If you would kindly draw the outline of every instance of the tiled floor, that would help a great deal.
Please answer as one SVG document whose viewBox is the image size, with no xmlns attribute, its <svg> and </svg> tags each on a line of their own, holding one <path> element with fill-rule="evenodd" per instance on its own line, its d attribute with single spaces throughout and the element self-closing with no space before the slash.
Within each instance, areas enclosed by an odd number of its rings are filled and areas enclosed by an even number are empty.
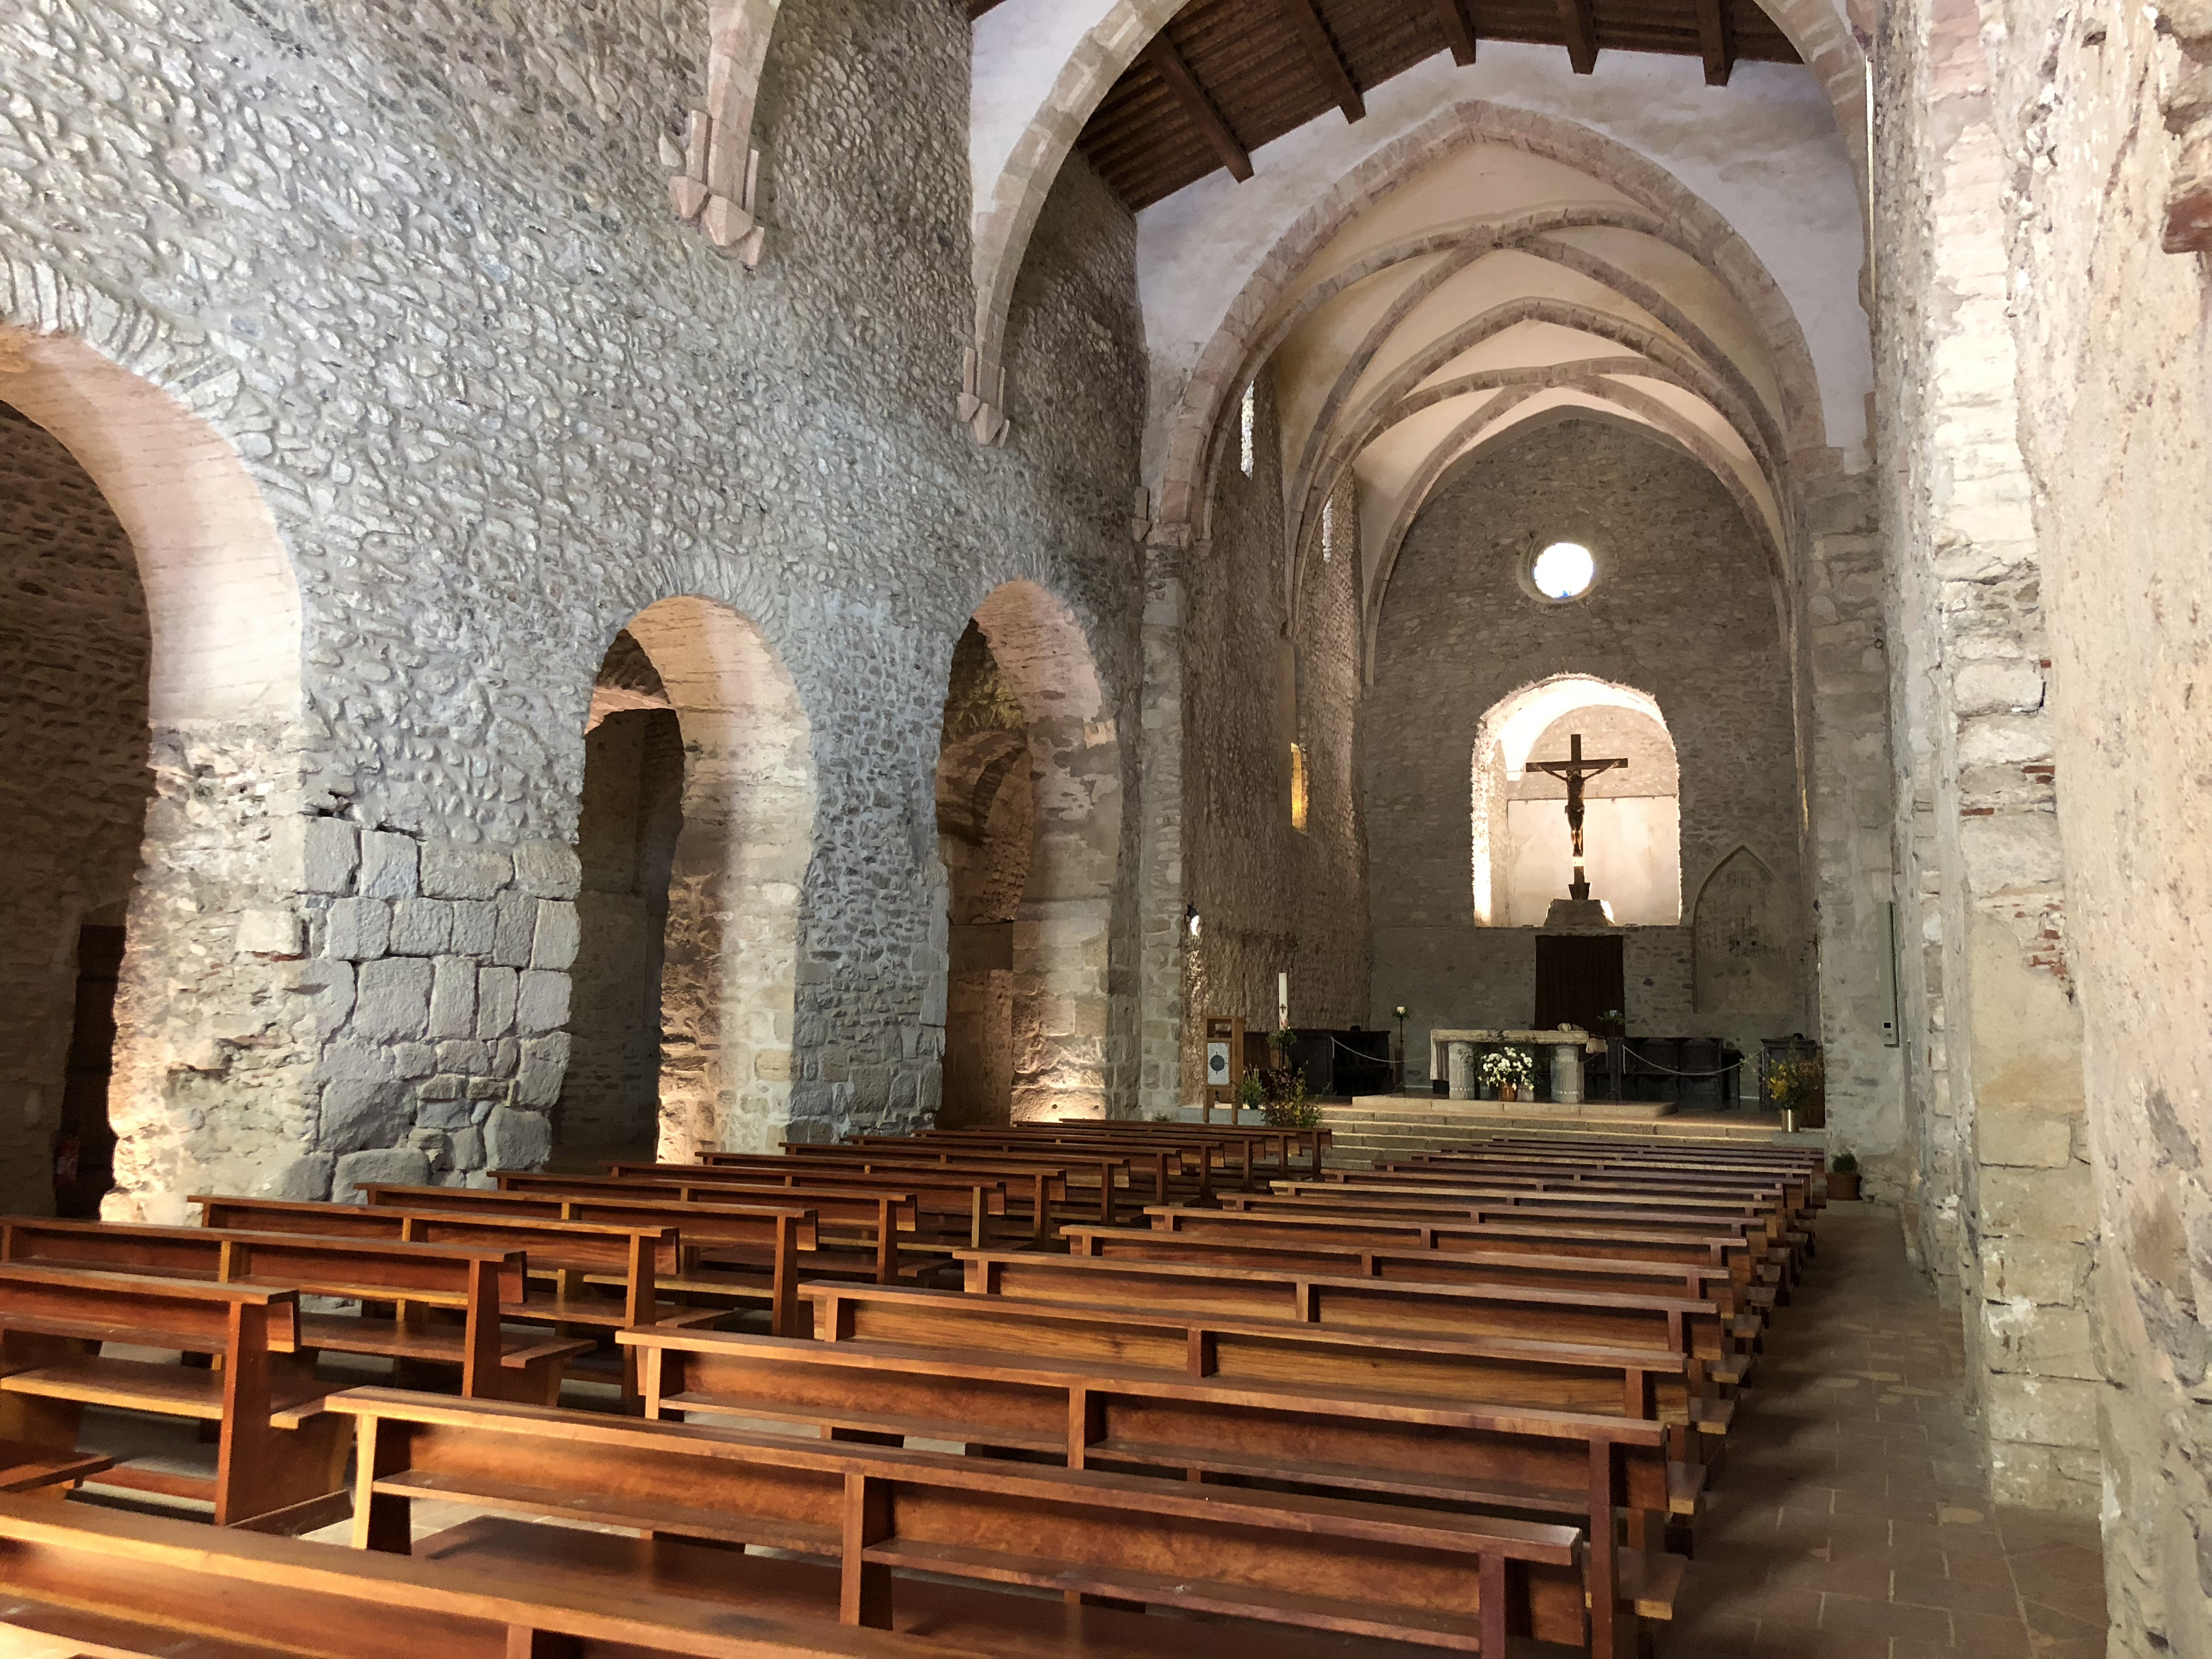
<svg viewBox="0 0 2212 1659">
<path fill-rule="evenodd" d="M 1962 1346 L 1957 1316 L 1937 1304 L 1905 1259 L 1896 1212 L 1884 1206 L 1832 1205 L 1818 1220 L 1819 1252 L 1794 1306 L 1780 1310 L 1728 1438 L 1727 1461 L 1698 1523 L 1698 1549 L 1679 1616 L 1658 1642 L 1664 1659 L 2096 1659 L 2106 1652 L 2101 1555 L 2095 1525 L 1991 1506 L 1962 1406 Z"/>
</svg>

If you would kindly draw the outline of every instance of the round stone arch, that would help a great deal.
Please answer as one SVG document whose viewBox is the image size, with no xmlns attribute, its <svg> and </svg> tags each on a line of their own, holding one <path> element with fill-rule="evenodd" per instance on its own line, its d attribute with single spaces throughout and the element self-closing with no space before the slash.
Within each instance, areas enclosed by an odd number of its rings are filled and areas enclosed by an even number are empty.
<svg viewBox="0 0 2212 1659">
<path fill-rule="evenodd" d="M 317 1018 L 326 987 L 301 963 L 312 839 L 302 784 L 302 605 L 292 562 L 269 507 L 228 431 L 255 431 L 266 419 L 244 396 L 234 364 L 161 319 L 45 272 L 0 260 L 0 398 L 60 442 L 103 495 L 131 544 L 148 616 L 148 747 L 155 785 L 128 908 L 107 1112 L 118 1141 L 103 1214 L 117 1219 L 182 1220 L 188 1192 L 325 1192 L 328 1164 L 313 1156 Z M 33 1212 L 52 1207 L 45 1146 L 18 1165 L 7 1202 Z M 27 1122 L 25 1133 L 44 1139 L 51 1122 Z"/>
<path fill-rule="evenodd" d="M 1522 776 L 1534 747 L 1558 721 L 1586 710 L 1615 709 L 1651 722 L 1665 742 L 1665 757 L 1678 768 L 1674 795 L 1679 799 L 1679 763 L 1674 732 L 1657 697 L 1642 688 L 1581 672 L 1568 672 L 1528 683 L 1500 698 L 1480 718 L 1472 756 L 1470 811 L 1474 915 L 1479 926 L 1507 925 L 1498 919 L 1507 912 L 1497 887 L 1510 862 L 1504 842 L 1509 803 L 1504 787 Z M 1658 876 L 1662 887 L 1672 884 L 1672 913 L 1662 916 L 1625 918 L 1672 925 L 1681 915 L 1680 836 L 1677 818 L 1668 848 L 1662 849 Z M 1541 917 L 1516 915 L 1510 925 L 1534 926 Z"/>
<path fill-rule="evenodd" d="M 663 1045 L 658 1143 L 659 1158 L 686 1162 L 703 1150 L 766 1151 L 780 1143 L 790 1115 L 801 895 L 812 853 L 817 793 L 810 720 L 793 679 L 757 623 L 723 602 L 690 593 L 657 600 L 624 624 L 658 672 L 684 737 L 683 824 L 673 854 L 662 979 Z"/>
<path fill-rule="evenodd" d="M 1014 982 L 1012 1118 L 1016 1122 L 1109 1116 L 1112 1103 L 1110 965 L 1114 902 L 1122 833 L 1122 764 L 1118 724 L 1108 705 L 1091 645 L 1073 611 L 1039 584 L 1024 578 L 996 586 L 975 610 L 973 618 L 1025 716 L 1034 840 L 1011 945 Z"/>
</svg>

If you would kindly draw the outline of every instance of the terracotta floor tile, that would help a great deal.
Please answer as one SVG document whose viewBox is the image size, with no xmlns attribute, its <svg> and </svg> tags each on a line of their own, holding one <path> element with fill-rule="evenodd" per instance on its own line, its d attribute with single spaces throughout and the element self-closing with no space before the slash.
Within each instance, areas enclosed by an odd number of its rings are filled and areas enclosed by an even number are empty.
<svg viewBox="0 0 2212 1659">
<path fill-rule="evenodd" d="M 1963 1348 L 1954 1312 L 1940 1305 L 1905 1261 L 1893 1211 L 1855 1206 L 1829 1211 L 1819 1222 L 1823 1247 L 1774 1321 L 1740 1405 L 1698 1531 L 1694 1594 L 1686 1593 L 1682 1618 L 1658 1633 L 1655 1650 L 1667 1659 L 2089 1659 L 2102 1653 L 2102 1559 L 2094 1524 L 2030 1512 L 1998 1510 L 1990 1503 L 1976 1425 L 1964 1414 Z"/>
</svg>

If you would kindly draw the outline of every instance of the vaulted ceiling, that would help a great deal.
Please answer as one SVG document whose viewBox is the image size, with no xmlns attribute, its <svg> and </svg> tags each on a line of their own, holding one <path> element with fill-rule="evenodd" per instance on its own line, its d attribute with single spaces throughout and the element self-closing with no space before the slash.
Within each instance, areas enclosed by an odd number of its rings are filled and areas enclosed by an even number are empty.
<svg viewBox="0 0 2212 1659">
<path fill-rule="evenodd" d="M 1077 146 L 1133 210 L 1144 209 L 1222 167 L 1240 179 L 1251 174 L 1249 152 L 1334 109 L 1355 122 L 1364 115 L 1364 94 L 1447 49 L 1462 64 L 1475 62 L 1481 39 L 1559 46 L 1577 73 L 1590 74 L 1601 51 L 1656 52 L 1703 58 L 1708 82 L 1723 85 L 1738 59 L 1794 64 L 1802 61 L 1789 40 L 1753 0 L 1191 0 L 1123 74 L 1084 126 Z M 971 18 L 1003 0 L 970 0 Z M 1054 0 L 1005 0 L 1014 4 L 1052 3 Z"/>
</svg>

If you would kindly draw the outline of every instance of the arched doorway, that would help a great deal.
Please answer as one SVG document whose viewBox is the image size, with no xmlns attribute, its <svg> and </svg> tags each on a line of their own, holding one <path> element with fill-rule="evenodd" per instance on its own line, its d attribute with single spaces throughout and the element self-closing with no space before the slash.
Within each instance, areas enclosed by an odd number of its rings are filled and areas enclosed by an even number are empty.
<svg viewBox="0 0 2212 1659">
<path fill-rule="evenodd" d="M 1583 675 L 1562 675 L 1520 689 L 1487 710 L 1479 726 L 1473 766 L 1472 820 L 1474 908 L 1478 925 L 1494 927 L 1541 926 L 1553 900 L 1566 896 L 1573 877 L 1565 781 L 1534 764 L 1568 759 L 1573 737 L 1582 737 L 1584 759 L 1620 759 L 1627 764 L 1591 776 L 1584 784 L 1587 870 L 1592 892 L 1617 925 L 1674 926 L 1681 920 L 1680 769 L 1674 743 L 1656 701 L 1640 690 Z"/>
<path fill-rule="evenodd" d="M 580 1164 L 653 1157 L 658 1145 L 662 1050 L 662 978 L 673 860 L 683 821 L 684 742 L 681 726 L 659 674 L 633 635 L 624 629 L 609 650 L 597 680 L 585 740 L 585 768 L 577 841 L 580 880 L 578 899 L 579 953 L 573 968 L 569 1056 L 553 1127 L 562 1159 Z"/>
<path fill-rule="evenodd" d="M 611 646 L 595 684 L 578 839 L 584 882 L 570 1026 L 571 1060 L 556 1120 L 556 1160 L 579 1161 L 609 1152 L 649 1149 L 663 1158 L 690 1159 L 703 1150 L 768 1150 L 780 1142 L 790 1115 L 799 897 L 811 851 L 816 795 L 809 722 L 793 682 L 756 623 L 720 602 L 690 594 L 660 600 L 630 620 Z"/>
<path fill-rule="evenodd" d="M 108 1094 L 127 906 L 153 791 L 148 763 L 147 682 L 151 649 L 145 602 L 129 538 L 92 479 L 60 441 L 10 406 L 0 404 L 0 665 L 14 693 L 0 732 L 0 821 L 7 823 L 10 867 L 0 952 L 0 1085 L 20 1106 L 27 1139 L 52 1135 L 52 1158 L 29 1146 L 8 1189 L 10 1204 L 76 1216 L 95 1215 L 110 1183 L 114 1139 L 108 1120 Z M 52 1165 L 51 1188 L 41 1194 L 37 1176 Z"/>
<path fill-rule="evenodd" d="M 937 787 L 937 825 L 950 888 L 949 970 L 939 1123 L 950 1127 L 1010 1123 L 1012 1120 L 1014 1069 L 1012 938 L 1030 874 L 1035 834 L 1035 801 L 1024 711 L 972 620 L 956 647 L 944 721 Z"/>
<path fill-rule="evenodd" d="M 1121 834 L 1120 746 L 1088 644 L 1071 612 L 1034 582 L 1013 581 L 995 589 L 977 609 L 954 652 L 938 775 L 939 836 L 948 873 L 951 951 L 942 1117 L 946 1123 L 1030 1121 L 1108 1115 L 1115 1089 L 1109 1062 L 1111 904 Z"/>
<path fill-rule="evenodd" d="M 179 1220 L 189 1190 L 269 1191 L 313 1162 L 311 1023 L 272 1020 L 278 964 L 302 951 L 297 819 L 270 817 L 297 811 L 293 744 L 301 696 L 300 604 L 290 565 L 266 506 L 229 441 L 185 404 L 75 337 L 0 326 L 0 652 L 19 690 L 13 717 L 0 726 L 0 799 L 17 868 L 5 902 L 0 977 L 0 1200 L 11 1210 Z M 234 1068 L 251 1052 L 245 1088 Z"/>
</svg>

